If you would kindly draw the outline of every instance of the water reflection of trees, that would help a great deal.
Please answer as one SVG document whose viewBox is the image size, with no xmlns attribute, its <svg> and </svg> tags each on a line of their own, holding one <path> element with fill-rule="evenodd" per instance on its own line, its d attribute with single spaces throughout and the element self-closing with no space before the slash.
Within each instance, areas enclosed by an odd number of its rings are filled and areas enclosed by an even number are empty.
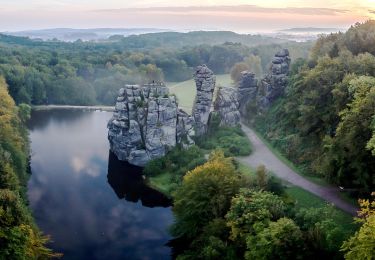
<svg viewBox="0 0 375 260">
<path fill-rule="evenodd" d="M 33 110 L 31 114 L 31 120 L 26 124 L 31 131 L 43 129 L 47 126 L 52 122 L 59 124 L 69 122 L 73 122 L 82 119 L 83 116 L 87 115 L 87 110 L 79 109 L 50 109 L 46 110 Z"/>
<path fill-rule="evenodd" d="M 142 168 L 135 166 L 123 161 L 118 160 L 115 154 L 109 151 L 108 168 L 108 174 L 107 176 L 108 182 L 113 189 L 119 199 L 123 199 L 124 197 L 127 201 L 136 202 L 141 201 L 143 206 L 150 207 L 169 207 L 172 203 L 171 199 L 167 197 L 160 192 L 147 186 L 144 182 L 142 175 Z"/>
</svg>

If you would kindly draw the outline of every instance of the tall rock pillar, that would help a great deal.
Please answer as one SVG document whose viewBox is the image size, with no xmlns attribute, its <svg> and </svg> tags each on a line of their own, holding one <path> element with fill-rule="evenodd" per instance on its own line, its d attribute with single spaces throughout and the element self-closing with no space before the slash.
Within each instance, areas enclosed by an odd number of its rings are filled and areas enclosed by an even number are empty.
<svg viewBox="0 0 375 260">
<path fill-rule="evenodd" d="M 194 106 L 193 107 L 193 116 L 195 120 L 196 135 L 201 136 L 207 132 L 208 122 L 212 104 L 213 96 L 213 91 L 214 93 L 216 79 L 213 73 L 206 65 L 197 66 L 194 76 L 195 81 L 196 85 L 197 93 Z"/>
<path fill-rule="evenodd" d="M 255 79 L 255 74 L 249 71 L 243 71 L 241 74 L 241 78 L 238 84 L 238 93 L 239 109 L 242 116 L 244 116 L 247 114 L 249 105 L 254 104 L 252 105 L 256 106 L 256 99 L 258 88 L 258 82 L 256 78 Z"/>
<path fill-rule="evenodd" d="M 258 104 L 258 108 L 262 111 L 267 110 L 275 100 L 283 94 L 288 82 L 288 77 L 290 62 L 291 60 L 289 56 L 289 52 L 287 49 L 283 49 L 275 54 L 275 56 L 272 60 L 270 70 L 268 74 L 261 82 L 260 87 L 258 91 L 259 99 Z"/>
</svg>

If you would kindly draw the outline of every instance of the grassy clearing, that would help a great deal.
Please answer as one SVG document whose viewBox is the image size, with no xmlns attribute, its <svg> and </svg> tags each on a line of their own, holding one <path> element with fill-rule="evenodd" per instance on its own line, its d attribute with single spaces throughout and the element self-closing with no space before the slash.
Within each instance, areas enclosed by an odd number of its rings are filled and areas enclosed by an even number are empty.
<svg viewBox="0 0 375 260">
<path fill-rule="evenodd" d="M 238 163 L 238 170 L 243 174 L 250 177 L 256 177 L 255 171 L 243 163 L 239 162 Z"/>
<path fill-rule="evenodd" d="M 176 185 L 174 181 L 173 180 L 173 174 L 169 172 L 165 172 L 156 176 L 150 177 L 147 178 L 148 185 L 157 190 L 163 193 L 169 197 L 171 197 L 171 193 L 175 188 Z"/>
<path fill-rule="evenodd" d="M 191 148 L 185 149 L 178 147 L 173 148 L 172 150 L 167 153 L 167 155 L 161 158 L 156 159 L 149 161 L 143 170 L 143 172 L 147 178 L 149 185 L 169 196 L 170 196 L 173 191 L 181 184 L 182 178 L 185 174 L 187 172 L 206 162 L 203 151 L 197 146 L 192 146 Z"/>
<path fill-rule="evenodd" d="M 193 79 L 181 82 L 167 82 L 166 84 L 168 87 L 171 93 L 176 95 L 178 99 L 180 107 L 186 110 L 186 112 L 191 113 L 191 111 L 194 101 L 196 95 L 196 91 L 194 79 Z M 220 75 L 216 75 L 216 85 L 219 86 L 230 86 L 232 85 L 232 81 L 229 74 L 224 74 Z"/>
<path fill-rule="evenodd" d="M 221 127 L 223 128 L 218 128 L 211 133 L 209 132 L 202 140 L 198 140 L 197 144 L 198 144 L 200 148 L 210 151 L 218 148 L 223 150 L 226 156 L 243 156 L 250 155 L 252 151 L 252 147 L 250 142 L 246 135 L 241 128 L 229 127 Z"/>
<path fill-rule="evenodd" d="M 313 194 L 300 188 L 295 186 L 285 188 L 285 192 L 296 201 L 296 208 L 306 208 L 311 207 L 315 208 L 324 207 L 327 203 L 327 202 Z M 351 215 L 335 207 L 334 209 L 332 217 L 335 222 L 342 226 L 345 231 L 349 234 L 353 233 L 357 229 L 357 225 L 353 221 L 353 219 Z"/>
</svg>

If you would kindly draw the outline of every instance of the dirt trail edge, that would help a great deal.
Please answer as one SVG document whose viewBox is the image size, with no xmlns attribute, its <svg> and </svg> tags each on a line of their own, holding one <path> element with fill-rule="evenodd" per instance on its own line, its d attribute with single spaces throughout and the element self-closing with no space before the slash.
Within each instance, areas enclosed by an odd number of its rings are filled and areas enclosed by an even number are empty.
<svg viewBox="0 0 375 260">
<path fill-rule="evenodd" d="M 298 186 L 314 194 L 350 214 L 355 217 L 358 209 L 353 205 L 345 201 L 340 197 L 338 188 L 321 186 L 306 179 L 294 171 L 273 154 L 273 153 L 262 141 L 255 133 L 252 129 L 243 124 L 242 123 L 242 128 L 246 135 L 247 135 L 253 146 L 253 151 L 251 155 L 244 157 L 238 157 L 239 161 L 254 168 L 262 164 L 269 170 L 273 172 L 276 176 L 296 186 Z"/>
</svg>

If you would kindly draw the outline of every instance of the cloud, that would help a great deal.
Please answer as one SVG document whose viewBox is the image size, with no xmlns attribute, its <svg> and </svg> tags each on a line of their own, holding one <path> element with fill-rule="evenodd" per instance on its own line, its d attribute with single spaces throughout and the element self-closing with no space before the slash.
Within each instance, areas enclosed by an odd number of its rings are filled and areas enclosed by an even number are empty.
<svg viewBox="0 0 375 260">
<path fill-rule="evenodd" d="M 101 9 L 93 10 L 94 12 L 111 13 L 115 13 L 119 14 L 126 13 L 134 13 L 151 14 L 155 13 L 159 14 L 163 13 L 168 14 L 183 15 L 201 13 L 231 13 L 235 14 L 242 13 L 252 13 L 285 14 L 313 15 L 323 15 L 332 16 L 340 14 L 348 13 L 350 11 L 345 9 L 329 8 L 296 7 L 274 8 L 266 7 L 262 7 L 255 5 L 238 5 L 234 6 L 196 6 L 174 7 L 161 7 L 139 8 L 130 8 L 108 9 Z"/>
</svg>

